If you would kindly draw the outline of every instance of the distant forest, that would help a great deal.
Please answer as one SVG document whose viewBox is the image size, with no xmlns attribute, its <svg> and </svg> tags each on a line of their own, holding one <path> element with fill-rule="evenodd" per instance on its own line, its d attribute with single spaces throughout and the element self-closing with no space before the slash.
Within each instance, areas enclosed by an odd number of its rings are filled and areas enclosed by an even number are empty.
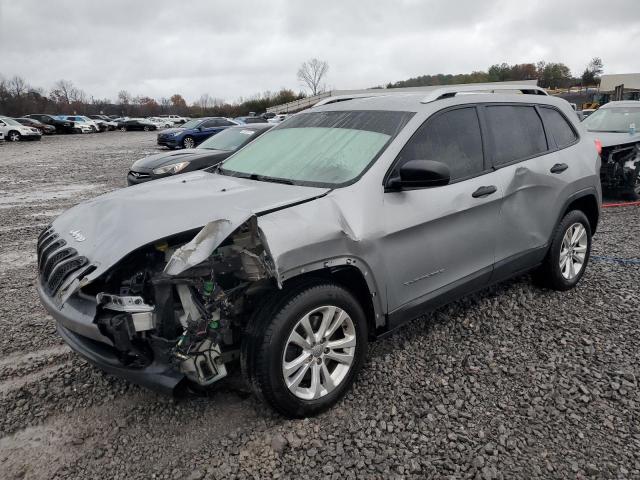
<svg viewBox="0 0 640 480">
<path fill-rule="evenodd" d="M 485 71 L 475 71 L 463 74 L 446 74 L 424 75 L 387 84 L 385 88 L 394 88 L 441 85 L 471 83 L 475 83 L 537 79 L 539 86 L 552 89 L 559 88 L 566 88 L 574 86 L 591 86 L 599 84 L 599 77 L 603 70 L 603 64 L 601 59 L 596 57 L 591 60 L 580 77 L 573 76 L 569 68 L 563 63 L 549 63 L 542 61 L 535 63 L 526 63 L 510 65 L 506 63 L 492 65 Z"/>
<path fill-rule="evenodd" d="M 251 112 L 261 113 L 271 106 L 279 105 L 305 97 L 305 93 L 284 89 L 277 92 L 266 92 L 229 103 L 205 93 L 190 105 L 180 93 L 158 99 L 143 95 L 134 95 L 124 90 L 118 92 L 116 99 L 97 98 L 87 93 L 69 80 L 57 80 L 49 90 L 31 84 L 21 76 L 5 77 L 0 73 L 0 115 L 17 116 L 33 113 L 68 114 L 113 114 L 131 116 L 153 116 L 163 114 L 175 114 L 191 116 L 234 116 L 245 115 Z M 502 81 L 537 79 L 540 86 L 547 88 L 565 88 L 573 86 L 592 86 L 598 84 L 603 65 L 601 58 L 593 58 L 580 77 L 574 77 L 566 64 L 541 62 L 510 65 L 506 63 L 493 65 L 486 71 L 476 71 L 465 74 L 447 74 L 425 75 L 387 84 L 386 88 L 391 88 Z"/>
</svg>

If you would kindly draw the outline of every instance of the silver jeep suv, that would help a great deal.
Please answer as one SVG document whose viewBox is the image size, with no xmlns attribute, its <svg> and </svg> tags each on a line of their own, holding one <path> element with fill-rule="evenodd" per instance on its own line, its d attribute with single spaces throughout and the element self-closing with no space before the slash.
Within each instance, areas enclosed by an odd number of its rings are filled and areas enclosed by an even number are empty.
<svg viewBox="0 0 640 480">
<path fill-rule="evenodd" d="M 380 94 L 328 104 L 295 115 L 233 155 L 215 170 L 194 172 L 109 193 L 69 209 L 38 237 L 39 298 L 57 322 L 59 333 L 71 347 L 101 369 L 147 387 L 170 393 L 179 385 L 212 386 L 237 366 L 259 395 L 283 415 L 296 417 L 314 414 L 332 405 L 346 393 L 363 363 L 368 342 L 437 307 L 479 289 L 530 270 L 547 286 L 560 291 L 575 287 L 585 271 L 600 210 L 599 158 L 593 140 L 586 137 L 569 104 L 533 86 L 485 87 L 477 85 L 439 88 L 416 94 Z"/>
</svg>

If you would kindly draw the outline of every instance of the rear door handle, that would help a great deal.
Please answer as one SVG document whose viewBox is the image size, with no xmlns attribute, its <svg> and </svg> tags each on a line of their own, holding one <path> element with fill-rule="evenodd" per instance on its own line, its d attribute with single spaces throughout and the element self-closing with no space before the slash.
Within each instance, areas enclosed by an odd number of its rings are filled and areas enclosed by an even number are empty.
<svg viewBox="0 0 640 480">
<path fill-rule="evenodd" d="M 479 187 L 476 191 L 472 193 L 472 197 L 477 198 L 488 196 L 496 192 L 497 190 L 496 186 L 490 185 L 492 186 L 485 186 Z"/>
<path fill-rule="evenodd" d="M 555 164 L 550 170 L 551 173 L 557 174 L 562 172 L 568 169 L 569 168 L 567 164 L 563 163 L 557 163 L 559 164 Z"/>
</svg>

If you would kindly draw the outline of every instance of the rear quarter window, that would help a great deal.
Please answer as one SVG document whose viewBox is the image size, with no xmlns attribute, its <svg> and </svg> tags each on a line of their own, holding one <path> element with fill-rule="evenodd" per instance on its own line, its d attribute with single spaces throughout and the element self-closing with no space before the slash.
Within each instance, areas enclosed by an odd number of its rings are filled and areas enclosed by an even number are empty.
<svg viewBox="0 0 640 480">
<path fill-rule="evenodd" d="M 493 105 L 486 107 L 486 119 L 489 126 L 491 140 L 493 147 L 493 160 L 494 166 L 500 166 L 529 158 L 548 151 L 548 147 L 544 129 L 540 117 L 533 106 L 525 105 Z"/>
<path fill-rule="evenodd" d="M 555 109 L 547 107 L 541 107 L 540 109 L 541 115 L 544 121 L 547 131 L 555 141 L 557 147 L 562 148 L 566 147 L 574 143 L 578 138 L 574 130 L 564 116 L 560 112 Z"/>
</svg>

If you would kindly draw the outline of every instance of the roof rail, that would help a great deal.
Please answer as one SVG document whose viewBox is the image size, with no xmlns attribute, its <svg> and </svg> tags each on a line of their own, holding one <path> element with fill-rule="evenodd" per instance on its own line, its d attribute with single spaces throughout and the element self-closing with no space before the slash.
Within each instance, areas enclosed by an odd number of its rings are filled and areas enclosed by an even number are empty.
<svg viewBox="0 0 640 480">
<path fill-rule="evenodd" d="M 442 99 L 452 97 L 459 93 L 495 93 L 498 91 L 519 91 L 523 94 L 540 95 L 548 95 L 544 89 L 538 86 L 522 84 L 468 84 L 470 85 L 445 86 L 429 91 L 421 101 L 423 104 Z"/>
<path fill-rule="evenodd" d="M 389 92 L 386 90 L 379 89 L 381 90 L 368 93 L 362 93 L 348 94 L 336 95 L 325 98 L 319 101 L 312 106 L 316 107 L 329 104 L 358 99 L 365 98 L 369 98 L 375 96 L 381 96 L 393 94 L 397 92 Z"/>
</svg>

